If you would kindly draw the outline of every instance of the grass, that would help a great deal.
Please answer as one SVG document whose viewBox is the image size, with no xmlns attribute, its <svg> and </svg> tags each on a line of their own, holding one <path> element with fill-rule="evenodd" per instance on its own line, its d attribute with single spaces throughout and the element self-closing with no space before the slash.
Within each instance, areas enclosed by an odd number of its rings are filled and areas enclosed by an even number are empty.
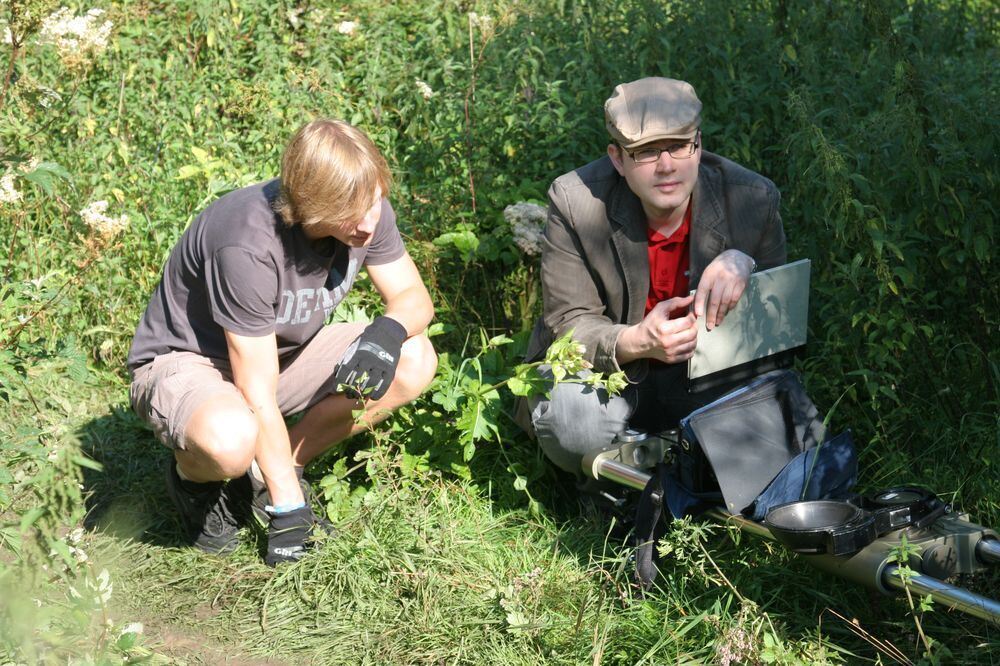
<svg viewBox="0 0 1000 666">
<path fill-rule="evenodd" d="M 732 663 L 751 662 L 770 648 L 780 663 L 848 663 L 876 658 L 878 652 L 828 609 L 857 620 L 860 626 L 912 654 L 913 626 L 903 615 L 901 602 L 877 596 L 816 571 L 774 546 L 718 526 L 680 522 L 665 538 L 671 549 L 657 588 L 644 598 L 629 589 L 630 566 L 607 516 L 580 500 L 557 478 L 542 498 L 544 513 L 532 516 L 521 496 L 490 486 L 499 473 L 484 455 L 477 479 L 463 481 L 433 473 L 404 477 L 392 446 L 371 448 L 375 483 L 359 508 L 338 525 L 339 536 L 320 543 L 316 552 L 300 563 L 271 571 L 260 561 L 261 533 L 247 528 L 243 544 L 232 557 L 221 559 L 179 546 L 179 530 L 161 481 L 166 452 L 124 407 L 122 385 L 112 392 L 100 385 L 75 393 L 84 405 L 111 405 L 70 421 L 84 447 L 104 470 L 85 474 L 84 485 L 91 502 L 83 543 L 91 571 L 109 570 L 114 589 L 106 614 L 116 623 L 143 622 L 142 649 L 176 663 L 211 663 L 225 655 L 235 664 L 274 659 L 279 663 L 383 664 L 387 663 L 622 664 L 645 663 L 719 663 L 727 655 L 736 655 Z M 980 623 L 940 611 L 923 617 L 926 631 L 946 645 L 962 646 L 963 663 L 991 663 L 990 651 L 1000 645 Z M 62 645 L 50 657 L 83 650 Z M 322 472 L 323 459 L 309 475 Z M 48 589 L 58 599 L 58 585 Z"/>
<path fill-rule="evenodd" d="M 483 412 L 498 428 L 472 443 L 457 411 L 428 398 L 346 449 L 349 465 L 326 457 L 307 472 L 338 518 L 340 534 L 300 564 L 272 572 L 260 562 L 261 535 L 251 529 L 234 557 L 221 560 L 184 549 L 161 482 L 167 453 L 129 411 L 123 361 L 135 326 L 170 248 L 195 212 L 226 189 L 276 173 L 279 147 L 296 125 L 317 114 L 347 118 L 370 132 L 397 174 L 393 199 L 410 249 L 438 305 L 440 378 L 459 402 L 473 368 L 483 387 L 511 376 L 517 345 L 488 350 L 476 340 L 519 333 L 538 314 L 536 259 L 517 252 L 501 212 L 510 203 L 541 200 L 551 179 L 604 153 L 601 104 L 615 83 L 651 74 L 690 79 L 704 102 L 706 146 L 776 180 L 792 256 L 813 258 L 813 321 L 802 375 L 820 410 L 839 404 L 830 427 L 855 429 L 864 490 L 909 483 L 925 484 L 984 524 L 1000 526 L 997 486 L 998 410 L 996 235 L 998 21 L 987 0 L 884 0 L 856 3 L 606 0 L 292 3 L 124 0 L 98 3 L 115 26 L 107 51 L 69 69 L 52 48 L 27 40 L 0 103 L 0 178 L 36 158 L 47 166 L 11 181 L 24 198 L 0 207 L 0 585 L 0 661 L 22 662 L 335 663 L 891 663 L 875 644 L 890 639 L 910 661 L 997 664 L 998 632 L 985 623 L 938 608 L 922 617 L 922 629 L 936 642 L 928 652 L 905 603 L 832 579 L 772 545 L 715 526 L 675 523 L 659 588 L 642 598 L 629 589 L 629 559 L 609 518 L 581 499 L 509 422 L 510 396 L 491 393 Z M 127 232 L 100 244 L 77 212 L 99 199 L 133 220 Z M 52 11 L 55 0 L 0 2 L 0 15 Z M 1000 571 L 958 582 L 1000 599 Z M 375 298 L 359 287 L 348 306 L 371 311 Z M 13 46 L 0 44 L 4 72 Z M 415 80 L 434 89 L 426 99 Z"/>
</svg>

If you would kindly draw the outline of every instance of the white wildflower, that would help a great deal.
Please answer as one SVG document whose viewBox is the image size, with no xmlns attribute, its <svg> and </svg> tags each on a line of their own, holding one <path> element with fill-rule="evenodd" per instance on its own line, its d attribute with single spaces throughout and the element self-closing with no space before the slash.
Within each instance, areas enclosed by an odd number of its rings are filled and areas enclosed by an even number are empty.
<svg viewBox="0 0 1000 666">
<path fill-rule="evenodd" d="M 113 25 L 111 21 L 100 22 L 105 10 L 91 9 L 84 15 L 76 16 L 73 11 L 66 7 L 61 8 L 43 20 L 39 33 L 39 43 L 54 45 L 61 59 L 68 67 L 85 63 L 92 57 L 99 54 L 106 49 Z"/>
<path fill-rule="evenodd" d="M 337 31 L 341 34 L 352 35 L 358 27 L 358 23 L 354 21 L 343 21 L 337 25 Z"/>
<path fill-rule="evenodd" d="M 15 187 L 14 181 L 15 173 L 9 172 L 0 178 L 0 204 L 12 204 L 21 200 L 22 196 L 20 192 Z"/>
<path fill-rule="evenodd" d="M 121 631 L 121 635 L 128 634 L 142 634 L 144 630 L 144 625 L 140 622 L 131 622 L 124 627 Z"/>
<path fill-rule="evenodd" d="M 47 455 L 47 460 L 50 462 L 56 462 L 59 456 L 59 452 L 58 448 L 54 446 Z"/>
<path fill-rule="evenodd" d="M 300 16 L 305 12 L 305 8 L 293 8 L 287 10 L 286 15 L 288 21 L 293 29 L 298 29 L 301 24 Z"/>
<path fill-rule="evenodd" d="M 541 253 L 543 237 L 543 232 L 547 216 L 546 208 L 536 204 L 522 202 L 507 206 L 503 213 L 505 220 L 510 224 L 515 244 L 526 254 L 530 256 L 536 256 Z"/>
<path fill-rule="evenodd" d="M 9 27 L 4 27 L 4 33 L 3 42 L 6 44 L 12 44 L 13 40 L 13 37 Z"/>
<path fill-rule="evenodd" d="M 39 93 L 38 100 L 39 105 L 43 108 L 50 108 L 54 102 L 61 101 L 62 97 L 58 92 L 50 88 L 43 86 L 38 86 L 35 90 Z"/>
<path fill-rule="evenodd" d="M 475 12 L 469 12 L 469 19 L 472 26 L 479 29 L 484 36 L 491 36 L 494 31 L 494 22 L 492 17 L 486 14 L 480 15 Z"/>
<path fill-rule="evenodd" d="M 74 546 L 70 546 L 69 549 L 70 553 L 78 563 L 83 563 L 88 561 L 89 557 L 86 552 L 79 548 Z"/>
<path fill-rule="evenodd" d="M 67 539 L 71 545 L 75 545 L 80 543 L 84 536 L 85 532 L 83 527 L 78 527 L 73 530 L 67 535 Z"/>
<path fill-rule="evenodd" d="M 116 236 L 127 228 L 129 223 L 129 217 L 123 214 L 116 218 L 109 217 L 105 213 L 108 207 L 108 201 L 100 200 L 90 204 L 79 213 L 85 224 L 102 237 L 109 238 Z"/>
<path fill-rule="evenodd" d="M 434 96 L 435 93 L 428 83 L 420 79 L 416 79 L 415 84 L 418 90 L 424 99 L 427 100 Z"/>
</svg>

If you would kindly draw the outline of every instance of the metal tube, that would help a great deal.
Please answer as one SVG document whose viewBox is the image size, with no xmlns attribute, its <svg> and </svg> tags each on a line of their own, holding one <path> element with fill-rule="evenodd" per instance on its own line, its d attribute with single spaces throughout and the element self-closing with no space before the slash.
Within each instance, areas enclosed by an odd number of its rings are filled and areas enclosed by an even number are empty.
<svg viewBox="0 0 1000 666">
<path fill-rule="evenodd" d="M 903 591 L 906 587 L 922 596 L 930 595 L 934 601 L 949 608 L 969 614 L 1000 626 L 1000 602 L 976 594 L 927 575 L 915 574 L 904 584 L 896 564 L 886 563 L 879 542 L 874 542 L 860 554 L 870 550 L 878 557 L 862 566 L 843 566 L 853 558 L 826 556 L 808 556 L 807 561 L 820 568 L 849 579 L 871 586 L 881 587 L 883 592 L 891 590 Z M 643 490 L 652 476 L 630 465 L 607 459 L 596 461 L 594 468 L 596 475 L 631 488 Z M 739 515 L 731 515 L 719 508 L 709 510 L 708 515 L 719 522 L 735 524 L 742 530 L 760 537 L 773 540 L 773 536 L 766 527 Z M 980 560 L 987 563 L 1000 563 L 1000 541 L 990 538 L 980 539 L 975 551 Z M 859 577 L 855 570 L 860 568 L 872 573 Z"/>
<path fill-rule="evenodd" d="M 740 515 L 732 515 L 719 508 L 710 509 L 707 514 L 715 520 L 724 523 L 731 523 L 737 525 L 741 530 L 769 540 L 774 540 L 774 536 L 766 527 L 759 523 L 750 520 Z"/>
<path fill-rule="evenodd" d="M 1000 564 L 1000 541 L 993 539 L 981 539 L 976 546 L 976 553 L 980 560 L 987 564 Z"/>
<path fill-rule="evenodd" d="M 595 471 L 602 477 L 612 481 L 634 489 L 643 490 L 650 479 L 651 475 L 629 465 L 608 459 L 597 461 Z"/>
<path fill-rule="evenodd" d="M 962 588 L 956 587 L 927 575 L 914 574 L 905 584 L 898 571 L 898 566 L 893 563 L 884 567 L 882 580 L 887 587 L 902 591 L 907 587 L 921 596 L 930 595 L 935 602 L 993 623 L 1000 626 L 1000 602 L 976 594 Z"/>
</svg>

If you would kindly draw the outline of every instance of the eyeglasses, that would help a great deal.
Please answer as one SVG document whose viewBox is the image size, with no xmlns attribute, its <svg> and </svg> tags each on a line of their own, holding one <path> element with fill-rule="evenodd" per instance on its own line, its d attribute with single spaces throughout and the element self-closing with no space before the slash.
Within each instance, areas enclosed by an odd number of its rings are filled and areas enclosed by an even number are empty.
<svg viewBox="0 0 1000 666">
<path fill-rule="evenodd" d="M 650 163 L 658 161 L 663 152 L 668 152 L 673 159 L 687 159 L 693 156 L 699 147 L 701 134 L 700 130 L 693 141 L 673 143 L 664 148 L 647 147 L 632 151 L 626 151 L 636 163 Z"/>
</svg>

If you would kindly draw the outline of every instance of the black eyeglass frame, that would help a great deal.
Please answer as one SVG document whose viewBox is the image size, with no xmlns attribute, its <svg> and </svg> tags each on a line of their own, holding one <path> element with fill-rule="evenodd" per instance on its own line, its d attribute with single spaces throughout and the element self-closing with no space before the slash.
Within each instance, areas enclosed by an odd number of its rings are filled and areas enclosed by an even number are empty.
<svg viewBox="0 0 1000 666">
<path fill-rule="evenodd" d="M 645 164 L 657 162 L 660 158 L 663 152 L 668 152 L 673 159 L 689 159 L 695 154 L 700 146 L 701 135 L 701 131 L 699 128 L 694 139 L 690 141 L 681 142 L 670 146 L 666 148 L 644 148 L 635 151 L 627 150 L 619 144 L 619 148 L 630 156 L 633 161 L 638 164 Z M 648 159 L 640 160 L 636 158 L 636 152 L 656 151 L 656 157 L 652 159 Z M 690 147 L 687 155 L 676 155 L 671 151 L 684 146 Z"/>
</svg>

